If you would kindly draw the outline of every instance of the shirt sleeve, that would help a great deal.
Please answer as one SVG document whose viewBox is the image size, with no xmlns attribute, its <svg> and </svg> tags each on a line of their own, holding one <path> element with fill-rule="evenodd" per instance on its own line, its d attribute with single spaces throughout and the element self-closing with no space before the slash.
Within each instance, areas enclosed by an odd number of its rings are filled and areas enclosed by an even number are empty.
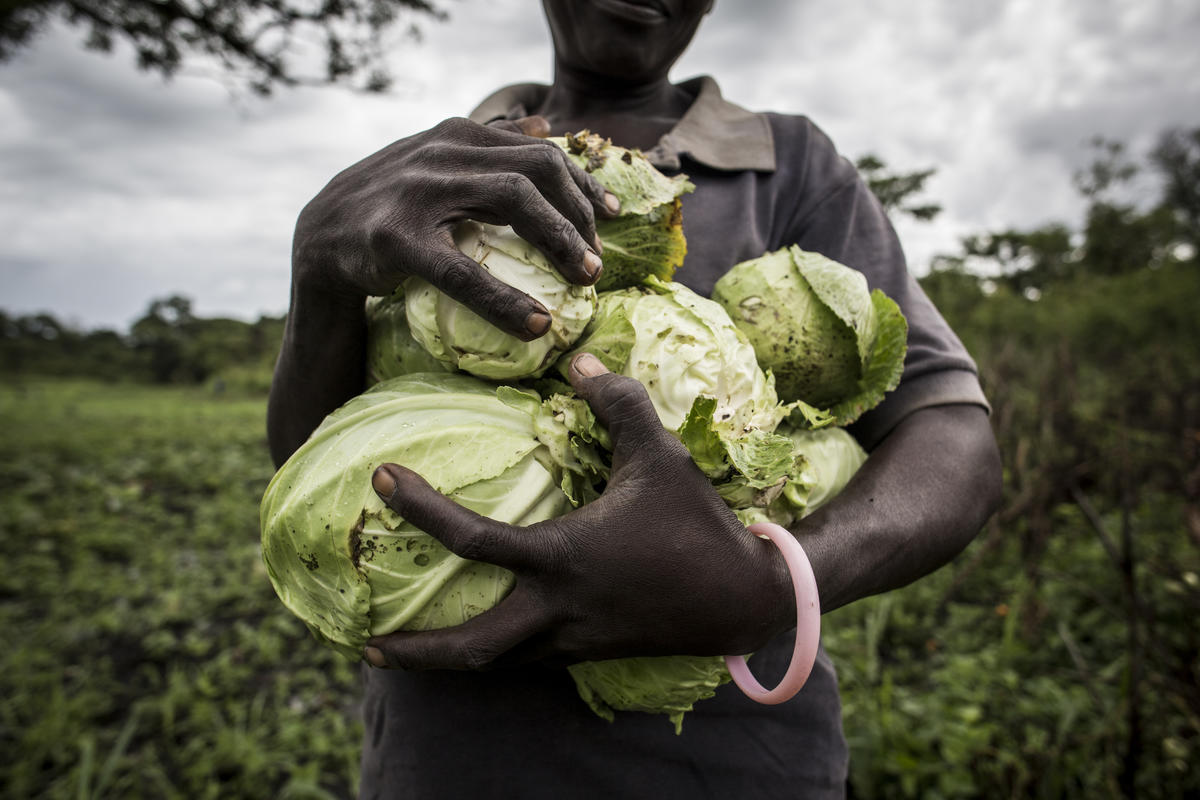
<svg viewBox="0 0 1200 800">
<path fill-rule="evenodd" d="M 900 242 L 882 207 L 849 161 L 839 155 L 828 137 L 804 117 L 772 116 L 777 142 L 777 176 L 784 186 L 802 186 L 792 203 L 780 202 L 781 215 L 774 226 L 779 232 L 772 249 L 794 244 L 808 251 L 817 252 L 864 273 L 872 290 L 878 288 L 897 302 L 909 325 L 907 356 L 900 385 L 880 405 L 865 415 L 849 429 L 869 449 L 881 441 L 901 419 L 920 408 L 950 404 L 974 404 L 991 411 L 978 380 L 976 365 L 961 342 L 908 271 Z"/>
</svg>

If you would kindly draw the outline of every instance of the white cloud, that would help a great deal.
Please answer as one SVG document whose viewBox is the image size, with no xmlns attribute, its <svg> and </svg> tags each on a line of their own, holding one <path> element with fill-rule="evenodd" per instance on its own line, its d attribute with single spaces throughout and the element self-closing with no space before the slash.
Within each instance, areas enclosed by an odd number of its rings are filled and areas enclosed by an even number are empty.
<svg viewBox="0 0 1200 800">
<path fill-rule="evenodd" d="M 451 4 L 451 23 L 428 23 L 422 45 L 398 38 L 393 63 L 398 89 L 387 97 L 366 96 L 334 89 L 283 91 L 271 100 L 235 99 L 217 82 L 185 74 L 168 84 L 133 69 L 128 52 L 108 57 L 81 50 L 78 32 L 56 29 L 0 70 L 0 276 L 3 308 L 18 311 L 45 309 L 88 324 L 127 325 L 154 298 L 177 291 L 193 297 L 201 314 L 281 313 L 286 307 L 291 226 L 299 209 L 334 173 L 394 140 L 469 109 L 500 83 L 550 79 L 551 53 L 539 6 L 534 0 L 464 0 Z M 1069 178 L 1088 158 L 1081 142 L 1097 133 L 1145 147 L 1167 125 L 1200 125 L 1200 6 L 1188 0 L 1020 0 L 981 5 L 958 0 L 770 2 L 766 0 L 721 0 L 673 75 L 714 74 L 728 97 L 750 108 L 809 114 L 851 157 L 874 151 L 899 170 L 938 167 L 927 196 L 947 209 L 934 225 L 899 224 L 911 261 L 917 269 L 964 234 L 986 228 L 1073 220 L 1080 208 Z"/>
</svg>

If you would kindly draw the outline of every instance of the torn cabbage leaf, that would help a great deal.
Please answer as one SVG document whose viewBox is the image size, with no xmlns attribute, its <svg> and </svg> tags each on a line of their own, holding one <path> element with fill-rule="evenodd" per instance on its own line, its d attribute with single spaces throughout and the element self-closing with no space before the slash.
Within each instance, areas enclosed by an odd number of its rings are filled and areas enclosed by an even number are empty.
<svg viewBox="0 0 1200 800">
<path fill-rule="evenodd" d="M 596 229 L 602 245 L 603 272 L 596 285 L 598 291 L 608 291 L 633 286 L 650 276 L 669 281 L 684 261 L 686 246 L 682 225 L 681 196 L 695 189 L 685 175 L 666 176 L 653 166 L 640 151 L 622 148 L 597 135 L 583 131 L 579 133 L 550 139 L 566 151 L 569 158 L 594 177 L 620 200 L 620 214 L 613 219 L 596 218 Z"/>
</svg>

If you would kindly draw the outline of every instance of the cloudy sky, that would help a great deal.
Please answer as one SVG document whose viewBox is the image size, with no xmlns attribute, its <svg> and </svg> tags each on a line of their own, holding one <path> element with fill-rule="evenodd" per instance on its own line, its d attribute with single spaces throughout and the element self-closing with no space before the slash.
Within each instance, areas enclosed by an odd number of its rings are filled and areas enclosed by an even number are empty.
<svg viewBox="0 0 1200 800">
<path fill-rule="evenodd" d="M 79 31 L 54 28 L 0 70 L 0 308 L 19 313 L 47 310 L 82 327 L 126 327 L 155 298 L 178 292 L 191 297 L 199 314 L 247 317 L 286 311 L 290 233 L 298 210 L 336 172 L 388 143 L 470 109 L 500 83 L 550 79 L 550 46 L 537 0 L 448 0 L 449 23 L 427 23 L 422 44 L 399 41 L 391 64 L 399 84 L 389 96 L 366 96 L 338 89 L 285 90 L 266 100 L 242 97 L 198 70 L 168 82 L 136 70 L 124 50 L 108 56 L 82 50 Z M 808 114 L 853 158 L 871 151 L 902 171 L 937 167 L 926 197 L 945 206 L 937 223 L 898 225 L 914 271 L 921 273 L 935 253 L 955 251 L 959 236 L 984 229 L 1077 221 L 1081 210 L 1070 176 L 1090 159 L 1085 142 L 1098 133 L 1144 152 L 1164 127 L 1200 125 L 1200 4 L 1192 0 L 772 0 L 720 0 L 672 77 L 713 74 L 727 97 L 748 108 Z"/>
</svg>

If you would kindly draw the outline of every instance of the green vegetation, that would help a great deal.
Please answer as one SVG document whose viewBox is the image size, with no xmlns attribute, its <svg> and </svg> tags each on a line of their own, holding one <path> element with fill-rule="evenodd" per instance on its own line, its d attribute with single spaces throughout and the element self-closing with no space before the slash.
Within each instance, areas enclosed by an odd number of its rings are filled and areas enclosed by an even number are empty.
<svg viewBox="0 0 1200 800">
<path fill-rule="evenodd" d="M 252 324 L 225 318 L 198 318 L 192 313 L 191 301 L 178 295 L 151 301 L 145 314 L 124 335 L 112 330 L 78 331 L 46 313 L 12 316 L 0 310 L 0 375 L 92 377 L 110 381 L 146 381 L 164 384 L 192 384 L 211 381 L 215 389 L 265 393 L 269 390 L 271 371 L 283 332 L 283 318 L 264 316 Z"/>
<path fill-rule="evenodd" d="M 1200 608 L 1200 369 L 1195 355 L 1200 336 L 1200 269 L 1193 263 L 1109 278 L 1079 280 L 1057 285 L 1035 302 L 1002 289 L 987 297 L 975 288 L 975 303 L 954 322 L 979 359 L 1006 465 L 1006 499 L 1001 511 L 958 562 L 911 587 L 846 607 L 825 618 L 826 644 L 840 670 L 855 789 L 860 797 L 1185 797 L 1200 793 L 1200 632 L 1194 623 Z"/>
<path fill-rule="evenodd" d="M 304 626 L 282 607 L 269 586 L 259 553 L 257 504 L 272 473 L 264 439 L 264 399 L 219 397 L 201 388 L 170 388 L 35 378 L 6 383 L 0 390 L 0 555 L 0 626 L 7 644 L 0 653 L 0 791 L 3 797 L 305 798 L 349 796 L 354 785 L 362 726 L 357 718 L 356 668 L 312 641 Z"/>
<path fill-rule="evenodd" d="M 1005 505 L 976 542 L 953 564 L 913 586 L 840 609 L 824 618 L 825 642 L 840 670 L 856 798 L 1200 797 L 1200 465 L 1200 261 L 1200 132 L 1166 136 L 1150 163 L 1163 193 L 1139 204 L 1117 201 L 1123 168 L 1113 148 L 1081 184 L 1092 204 L 1084 229 L 977 236 L 923 282 L 980 364 L 1007 470 Z M 0 352 L 0 627 L 6 636 L 0 667 L 0 796 L 16 798 L 346 797 L 353 794 L 361 733 L 356 668 L 317 643 L 273 595 L 259 554 L 257 505 L 272 473 L 264 439 L 265 387 L 279 328 L 262 321 L 264 344 L 240 362 L 220 358 L 222 348 L 190 347 L 208 327 L 162 300 L 160 333 L 193 363 L 208 352 L 207 373 L 182 368 L 154 375 L 145 338 L 77 333 L 46 334 L 48 319 L 4 317 Z M 131 379 L 166 383 L 121 383 L 99 378 L 105 362 Z M 222 323 L 237 342 L 255 326 Z M 46 378 L 55 371 L 94 379 Z"/>
<path fill-rule="evenodd" d="M 986 797 L 1187 797 L 1200 795 L 1200 627 L 1200 423 L 1200 258 L 1200 130 L 1165 134 L 1147 164 L 1160 196 L 1121 199 L 1121 189 L 1146 167 L 1128 162 L 1121 146 L 1100 142 L 1100 158 L 1078 183 L 1090 206 L 1081 232 L 1057 224 L 1033 231 L 1006 231 L 967 238 L 961 256 L 945 258 L 922 283 L 979 363 L 1005 465 L 1005 502 L 986 530 L 956 563 L 911 587 L 838 610 L 825 619 L 826 645 L 840 669 L 855 796 L 931 798 Z"/>
</svg>

